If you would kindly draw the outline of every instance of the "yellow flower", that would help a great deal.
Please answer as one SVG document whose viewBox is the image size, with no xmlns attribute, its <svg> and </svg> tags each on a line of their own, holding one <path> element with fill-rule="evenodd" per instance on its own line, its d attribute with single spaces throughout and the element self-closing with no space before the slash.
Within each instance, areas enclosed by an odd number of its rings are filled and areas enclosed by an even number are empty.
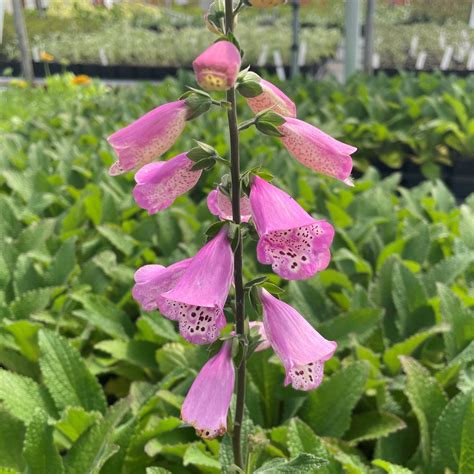
<svg viewBox="0 0 474 474">
<path fill-rule="evenodd" d="M 40 56 L 41 61 L 46 62 L 52 62 L 55 58 L 54 56 L 46 52 L 42 52 L 41 51 Z"/>
<path fill-rule="evenodd" d="M 76 75 L 71 81 L 72 84 L 77 85 L 87 85 L 91 83 L 92 81 L 91 77 L 90 77 L 87 75 Z"/>
<path fill-rule="evenodd" d="M 12 79 L 9 84 L 12 86 L 18 87 L 21 88 L 26 88 L 28 87 L 28 83 L 26 81 L 19 79 Z"/>
</svg>

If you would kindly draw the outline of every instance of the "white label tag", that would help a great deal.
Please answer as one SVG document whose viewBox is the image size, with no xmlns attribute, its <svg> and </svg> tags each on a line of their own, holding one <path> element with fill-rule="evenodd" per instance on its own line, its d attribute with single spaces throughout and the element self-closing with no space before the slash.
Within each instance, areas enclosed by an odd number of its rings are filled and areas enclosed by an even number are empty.
<svg viewBox="0 0 474 474">
<path fill-rule="evenodd" d="M 261 67 L 265 65 L 267 61 L 268 53 L 268 47 L 265 43 L 262 47 L 262 48 L 257 61 L 257 65 Z"/>
<path fill-rule="evenodd" d="M 379 69 L 380 67 L 380 56 L 378 53 L 374 53 L 372 59 L 372 67 L 375 69 Z"/>
<path fill-rule="evenodd" d="M 281 54 L 278 50 L 277 50 L 273 52 L 273 56 L 276 68 L 277 75 L 279 79 L 283 81 L 286 80 L 286 75 L 285 70 L 283 66 L 283 62 Z"/>
<path fill-rule="evenodd" d="M 418 55 L 416 61 L 415 68 L 418 70 L 422 70 L 424 67 L 426 60 L 427 56 L 427 52 L 425 51 L 421 51 Z"/>
<path fill-rule="evenodd" d="M 109 63 L 106 53 L 104 48 L 100 48 L 99 51 L 99 55 L 101 63 L 103 66 L 107 66 Z"/>
<path fill-rule="evenodd" d="M 302 41 L 300 44 L 298 55 L 298 64 L 300 67 L 305 65 L 307 49 L 307 45 L 306 41 Z"/>
<path fill-rule="evenodd" d="M 419 42 L 419 37 L 415 35 L 411 38 L 409 52 L 410 57 L 415 57 L 416 55 Z"/>
<path fill-rule="evenodd" d="M 474 69 L 474 48 L 472 48 L 469 54 L 466 66 L 469 71 L 473 71 Z"/>
<path fill-rule="evenodd" d="M 453 54 L 454 49 L 452 46 L 448 46 L 445 50 L 440 64 L 440 69 L 443 70 L 447 70 L 450 64 Z"/>
<path fill-rule="evenodd" d="M 32 58 L 34 62 L 40 62 L 40 54 L 39 49 L 37 46 L 33 46 L 35 47 L 32 47 Z"/>
</svg>

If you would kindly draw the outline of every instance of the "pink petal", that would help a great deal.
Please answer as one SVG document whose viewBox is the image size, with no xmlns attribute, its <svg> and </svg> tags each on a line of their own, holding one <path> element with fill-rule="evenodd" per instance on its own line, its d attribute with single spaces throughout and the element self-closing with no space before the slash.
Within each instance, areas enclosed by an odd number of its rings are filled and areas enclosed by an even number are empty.
<svg viewBox="0 0 474 474">
<path fill-rule="evenodd" d="M 222 311 L 228 295 L 233 275 L 233 254 L 227 234 L 228 230 L 224 228 L 196 254 L 191 263 L 171 290 L 162 295 L 163 299 L 160 303 L 160 311 L 165 315 L 171 318 L 179 318 L 181 334 L 190 341 L 201 344 L 212 342 L 217 339 L 220 330 L 225 324 L 225 318 Z M 195 332 L 199 324 L 199 332 Z M 202 321 L 199 317 L 203 317 Z"/>
<path fill-rule="evenodd" d="M 212 191 L 208 194 L 207 203 L 209 211 L 214 215 L 218 216 L 222 220 L 233 220 L 232 206 L 229 197 L 217 189 Z M 248 222 L 251 216 L 250 202 L 247 196 L 243 196 L 240 201 L 241 215 L 241 222 Z"/>
<path fill-rule="evenodd" d="M 109 136 L 108 141 L 113 148 L 118 157 L 118 161 L 112 165 L 109 171 L 110 176 L 114 176 L 144 165 L 159 157 L 173 145 L 184 129 L 188 110 L 184 99 L 157 107 L 126 127 Z"/>
<path fill-rule="evenodd" d="M 294 388 L 301 390 L 310 390 L 315 388 L 322 382 L 324 362 L 332 357 L 337 347 L 337 342 L 325 340 L 296 310 L 286 303 L 277 299 L 265 290 L 261 290 L 261 297 L 263 308 L 263 320 L 267 336 L 273 349 L 284 365 L 286 371 L 285 386 L 291 382 Z"/>
<path fill-rule="evenodd" d="M 257 247 L 257 259 L 264 264 L 271 264 L 274 272 L 286 279 L 294 280 L 311 278 L 316 272 L 326 269 L 330 260 L 330 253 L 329 249 L 334 236 L 334 228 L 324 220 L 317 221 L 302 208 L 291 196 L 257 176 L 253 180 L 250 196 L 253 220 L 260 238 Z"/>
<path fill-rule="evenodd" d="M 203 170 L 191 171 L 194 162 L 188 158 L 185 152 L 165 162 L 150 163 L 139 170 L 135 176 L 137 184 L 133 191 L 133 195 L 138 205 L 142 208 L 147 210 L 150 215 L 169 207 L 174 202 L 176 198 L 192 189 L 198 181 Z"/>
<path fill-rule="evenodd" d="M 176 263 L 168 267 L 164 267 L 160 265 L 146 265 L 138 269 L 134 276 L 135 280 L 135 284 L 132 290 L 132 296 L 140 305 L 144 311 L 152 311 L 158 309 L 161 293 L 169 291 L 184 272 L 191 262 L 191 258 Z"/>
<path fill-rule="evenodd" d="M 293 118 L 287 118 L 285 123 L 279 128 L 284 135 L 281 139 L 283 143 L 291 155 L 304 165 L 317 172 L 334 177 L 344 182 L 350 176 L 352 169 L 352 159 L 350 155 L 358 149 L 335 139 L 313 126 L 300 120 Z"/>
<path fill-rule="evenodd" d="M 197 81 L 202 88 L 209 91 L 219 90 L 222 91 L 227 90 L 234 85 L 241 66 L 241 59 L 240 52 L 234 44 L 228 41 L 223 40 L 215 43 L 208 48 L 193 61 L 193 68 L 195 72 Z"/>
<path fill-rule="evenodd" d="M 261 94 L 252 98 L 245 98 L 252 111 L 256 114 L 264 110 L 269 109 L 285 117 L 296 117 L 296 107 L 293 101 L 286 96 L 281 90 L 271 83 L 263 79 L 261 79 L 259 83 L 263 90 Z"/>
<path fill-rule="evenodd" d="M 227 428 L 227 416 L 234 387 L 235 375 L 233 363 L 231 357 L 231 346 L 229 342 L 225 342 L 220 351 L 203 366 L 192 385 L 184 401 L 181 411 L 181 418 L 196 429 L 198 435 L 206 439 L 211 439 L 224 434 Z"/>
</svg>

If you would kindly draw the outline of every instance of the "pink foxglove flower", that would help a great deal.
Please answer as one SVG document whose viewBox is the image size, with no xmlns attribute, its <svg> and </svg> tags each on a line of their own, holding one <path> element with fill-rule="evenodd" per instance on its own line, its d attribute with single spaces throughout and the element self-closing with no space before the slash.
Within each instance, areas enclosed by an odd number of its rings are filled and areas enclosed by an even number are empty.
<svg viewBox="0 0 474 474">
<path fill-rule="evenodd" d="M 224 91 L 229 89 L 234 85 L 241 66 L 241 59 L 240 52 L 234 44 L 228 41 L 223 40 L 215 43 L 208 48 L 193 61 L 193 66 L 197 81 L 202 88 L 208 91 Z"/>
<path fill-rule="evenodd" d="M 263 110 L 270 109 L 274 112 L 284 116 L 285 117 L 296 117 L 296 107 L 293 101 L 286 96 L 281 90 L 271 83 L 263 79 L 260 79 L 259 83 L 262 88 L 262 93 L 257 96 L 251 98 L 247 97 L 246 100 L 252 111 L 256 114 L 263 111 Z"/>
<path fill-rule="evenodd" d="M 214 342 L 218 337 L 220 331 L 226 324 L 223 308 L 226 301 L 232 280 L 233 270 L 233 254 L 227 234 L 227 227 L 223 229 L 197 253 L 171 290 L 161 294 L 158 302 L 161 313 L 170 319 L 179 321 L 179 327 L 181 335 L 190 342 L 198 344 L 206 344 Z"/>
<path fill-rule="evenodd" d="M 351 156 L 357 149 L 357 148 L 339 141 L 333 138 L 319 129 L 307 123 L 295 118 L 288 117 L 283 125 L 280 126 L 280 130 L 284 135 L 281 139 L 286 148 L 293 157 L 307 167 L 315 171 L 338 179 L 349 184 L 350 180 L 349 177 L 352 170 L 352 160 Z"/>
<path fill-rule="evenodd" d="M 146 265 L 140 268 L 134 274 L 135 284 L 132 290 L 132 297 L 139 303 L 143 310 L 148 311 L 152 311 L 158 309 L 160 295 L 170 290 L 176 283 L 190 264 L 192 259 L 185 259 L 167 267 L 160 265 Z"/>
<path fill-rule="evenodd" d="M 217 189 L 210 192 L 207 199 L 208 210 L 214 215 L 218 216 L 222 220 L 232 220 L 233 213 L 232 212 L 232 205 L 229 197 L 218 189 Z M 251 216 L 250 203 L 248 197 L 244 195 L 240 200 L 241 218 L 241 222 L 248 222 Z"/>
<path fill-rule="evenodd" d="M 150 215 L 162 210 L 170 206 L 178 196 L 187 192 L 197 183 L 202 173 L 202 170 L 191 171 L 195 163 L 187 157 L 187 153 L 183 153 L 167 161 L 147 164 L 137 172 L 135 176 L 136 185 L 133 191 L 133 195 L 138 205 L 142 208 L 147 210 Z"/>
<path fill-rule="evenodd" d="M 325 269 L 330 261 L 330 248 L 334 235 L 334 229 L 326 220 L 317 221 L 300 206 L 291 196 L 257 176 L 255 176 L 251 187 L 250 198 L 253 219 L 260 238 L 257 247 L 257 259 L 264 264 L 271 264 L 274 272 L 286 279 L 293 280 L 310 278 L 317 272 Z"/>
<path fill-rule="evenodd" d="M 279 300 L 263 289 L 260 293 L 263 307 L 263 319 L 267 337 L 273 349 L 284 365 L 286 373 L 285 385 L 292 384 L 293 388 L 306 391 L 313 389 L 319 386 L 323 378 L 324 362 L 332 357 L 337 347 L 337 342 L 325 340 L 294 308 L 284 302 Z"/>
<path fill-rule="evenodd" d="M 234 388 L 235 374 L 231 354 L 231 341 L 226 341 L 218 353 L 205 364 L 194 381 L 184 401 L 181 411 L 181 418 L 196 429 L 198 436 L 207 439 L 212 439 L 225 433 L 227 428 L 227 416 Z"/>
<path fill-rule="evenodd" d="M 184 129 L 189 110 L 184 99 L 159 106 L 124 128 L 111 135 L 108 140 L 118 157 L 118 161 L 111 166 L 108 174 L 115 176 L 142 166 L 161 156 L 173 145 Z"/>
</svg>

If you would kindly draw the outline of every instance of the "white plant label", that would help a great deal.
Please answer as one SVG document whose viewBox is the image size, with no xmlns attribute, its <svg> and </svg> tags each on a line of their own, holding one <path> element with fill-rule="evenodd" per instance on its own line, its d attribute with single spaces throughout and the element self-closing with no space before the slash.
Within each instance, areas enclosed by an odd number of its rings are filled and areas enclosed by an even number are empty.
<svg viewBox="0 0 474 474">
<path fill-rule="evenodd" d="M 268 45 L 264 44 L 262 47 L 262 48 L 257 61 L 257 65 L 261 67 L 265 66 L 265 65 L 267 61 L 268 53 Z"/>
<path fill-rule="evenodd" d="M 445 49 L 440 65 L 440 69 L 443 70 L 447 70 L 450 64 L 453 54 L 454 49 L 453 46 L 449 46 Z"/>
<path fill-rule="evenodd" d="M 274 63 L 275 63 L 277 75 L 279 79 L 283 81 L 286 80 L 286 75 L 281 54 L 280 51 L 276 50 L 273 53 Z"/>
<path fill-rule="evenodd" d="M 298 55 L 298 64 L 300 67 L 305 65 L 306 63 L 307 46 L 307 42 L 303 40 L 300 44 Z"/>
<path fill-rule="evenodd" d="M 415 68 L 418 70 L 422 70 L 424 67 L 426 60 L 427 56 L 427 52 L 425 51 L 421 51 L 418 55 L 416 61 Z"/>
<path fill-rule="evenodd" d="M 409 52 L 410 57 L 415 57 L 416 55 L 419 42 L 419 37 L 416 35 L 411 38 Z"/>
</svg>

